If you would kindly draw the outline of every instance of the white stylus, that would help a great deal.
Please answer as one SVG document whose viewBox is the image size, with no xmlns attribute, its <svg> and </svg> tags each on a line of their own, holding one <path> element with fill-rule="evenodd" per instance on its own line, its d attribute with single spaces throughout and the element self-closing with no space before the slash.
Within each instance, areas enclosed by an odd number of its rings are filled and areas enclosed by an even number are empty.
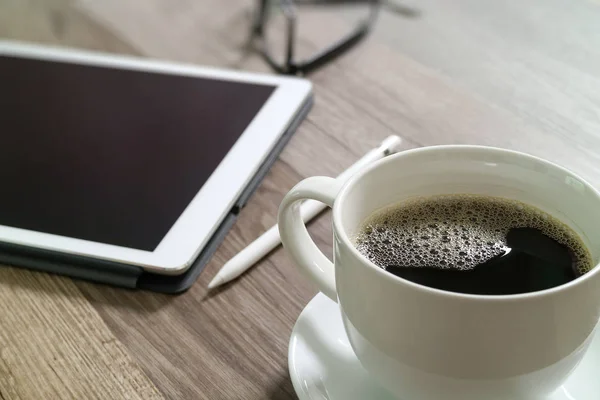
<svg viewBox="0 0 600 400">
<path fill-rule="evenodd" d="M 275 248 L 281 243 L 277 224 L 275 225 L 227 262 L 223 266 L 209 284 L 207 288 L 211 289 L 217 287 L 238 277 Z M 370 151 L 337 177 L 336 179 L 344 182 L 359 170 L 369 164 L 397 151 L 402 140 L 397 136 L 389 136 L 376 148 Z M 309 221 L 326 208 L 326 205 L 320 202 L 312 200 L 307 200 L 302 203 L 300 208 L 302 218 L 305 223 Z"/>
</svg>

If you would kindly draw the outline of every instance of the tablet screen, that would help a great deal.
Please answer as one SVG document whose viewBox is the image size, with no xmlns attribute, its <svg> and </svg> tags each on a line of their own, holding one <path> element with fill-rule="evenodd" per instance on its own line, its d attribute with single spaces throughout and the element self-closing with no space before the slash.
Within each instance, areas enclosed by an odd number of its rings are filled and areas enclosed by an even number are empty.
<svg viewBox="0 0 600 400">
<path fill-rule="evenodd" d="M 154 250 L 273 92 L 273 86 L 82 65 L 7 56 L 0 56 L 0 224 L 8 226 L 148 251 Z"/>
</svg>

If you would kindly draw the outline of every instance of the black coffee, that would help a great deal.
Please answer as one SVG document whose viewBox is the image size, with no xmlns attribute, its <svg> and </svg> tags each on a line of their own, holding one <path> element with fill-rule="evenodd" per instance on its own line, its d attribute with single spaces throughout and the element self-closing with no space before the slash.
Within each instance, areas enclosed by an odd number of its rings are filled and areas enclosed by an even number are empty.
<svg viewBox="0 0 600 400">
<path fill-rule="evenodd" d="M 375 213 L 366 220 L 355 239 L 356 248 L 365 256 L 377 265 L 393 274 L 420 284 L 443 290 L 473 294 L 502 295 L 532 292 L 559 286 L 575 279 L 592 268 L 591 256 L 579 237 L 573 230 L 552 216 L 532 206 L 517 201 L 494 197 L 460 194 L 419 198 L 398 204 Z"/>
</svg>

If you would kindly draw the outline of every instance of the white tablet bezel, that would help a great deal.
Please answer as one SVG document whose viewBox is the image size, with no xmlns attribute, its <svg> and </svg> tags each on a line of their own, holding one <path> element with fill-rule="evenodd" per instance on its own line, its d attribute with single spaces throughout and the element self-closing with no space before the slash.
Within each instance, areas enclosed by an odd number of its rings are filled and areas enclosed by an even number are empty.
<svg viewBox="0 0 600 400">
<path fill-rule="evenodd" d="M 177 220 L 155 250 L 151 252 L 0 225 L 0 241 L 22 245 L 140 266 L 151 272 L 165 274 L 181 274 L 188 268 L 234 205 L 236 200 L 248 184 L 287 128 L 311 95 L 311 83 L 303 79 L 233 71 L 85 51 L 41 46 L 16 42 L 0 41 L 0 55 L 9 55 L 21 57 L 70 62 L 79 64 L 189 76 L 272 85 L 276 87 L 273 93 L 191 202 Z"/>
</svg>

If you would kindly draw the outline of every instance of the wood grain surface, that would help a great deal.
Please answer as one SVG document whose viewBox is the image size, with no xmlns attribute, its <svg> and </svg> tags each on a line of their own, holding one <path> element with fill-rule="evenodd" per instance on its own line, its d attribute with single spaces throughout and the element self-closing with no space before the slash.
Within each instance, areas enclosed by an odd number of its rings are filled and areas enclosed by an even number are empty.
<svg viewBox="0 0 600 400">
<path fill-rule="evenodd" d="M 315 106 L 254 196 L 195 286 L 178 297 L 126 290 L 10 268 L 0 269 L 0 324 L 0 399 L 78 398 L 257 399 L 295 399 L 287 368 L 287 349 L 290 332 L 301 309 L 317 291 L 298 275 L 282 250 L 276 250 L 240 279 L 210 294 L 205 286 L 222 264 L 274 223 L 277 207 L 284 194 L 301 178 L 315 174 L 335 176 L 385 137 L 394 133 L 404 138 L 404 148 L 446 143 L 486 144 L 525 151 L 558 162 L 600 186 L 600 3 L 591 1 L 550 0 L 481 2 L 476 0 L 396 2 L 397 13 L 386 7 L 373 34 L 349 53 L 309 76 L 315 86 Z M 0 37 L 255 71 L 269 71 L 247 44 L 250 17 L 255 0 L 114 0 L 92 1 L 56 0 L 0 0 Z M 315 13 L 304 17 L 299 45 L 306 51 L 317 49 L 348 27 L 351 12 L 336 15 Z M 326 254 L 331 252 L 330 220 L 327 213 L 309 226 L 314 238 Z"/>
<path fill-rule="evenodd" d="M 110 330 L 90 303 L 69 279 L 2 267 L 0 271 L 0 301 L 2 305 L 0 318 L 0 399 L 57 399 L 61 398 L 102 399 L 125 394 L 131 399 L 163 399 L 161 395 L 129 354 L 129 352 Z"/>
</svg>

